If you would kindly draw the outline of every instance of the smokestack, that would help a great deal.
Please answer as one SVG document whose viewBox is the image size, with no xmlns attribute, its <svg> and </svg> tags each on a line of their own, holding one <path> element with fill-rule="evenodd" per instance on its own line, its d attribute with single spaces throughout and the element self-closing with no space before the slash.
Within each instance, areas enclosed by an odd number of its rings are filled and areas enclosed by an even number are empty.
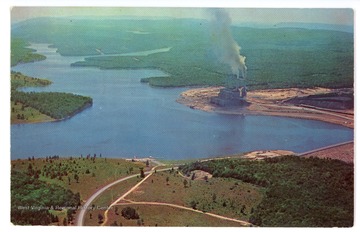
<svg viewBox="0 0 360 232">
<path fill-rule="evenodd" d="M 210 9 L 209 11 L 211 18 L 210 17 L 211 27 L 211 31 L 212 39 L 214 43 L 215 47 L 215 53 L 219 60 L 223 63 L 229 65 L 233 74 L 238 78 L 243 77 L 241 78 L 246 78 L 246 68 L 245 61 L 246 57 L 240 55 L 240 47 L 233 38 L 231 32 L 231 20 L 230 16 L 226 10 L 222 9 Z"/>
</svg>

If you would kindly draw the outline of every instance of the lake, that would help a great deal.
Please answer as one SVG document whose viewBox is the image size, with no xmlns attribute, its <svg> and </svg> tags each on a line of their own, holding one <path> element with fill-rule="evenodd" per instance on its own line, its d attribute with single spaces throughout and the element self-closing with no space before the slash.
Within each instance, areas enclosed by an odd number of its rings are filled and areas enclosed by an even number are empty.
<svg viewBox="0 0 360 232">
<path fill-rule="evenodd" d="M 68 92 L 93 97 L 93 106 L 65 121 L 47 123 L 11 125 L 11 159 L 26 158 L 30 156 L 43 157 L 52 155 L 69 156 L 77 156 L 97 153 L 107 157 L 146 157 L 150 156 L 162 159 L 176 159 L 203 158 L 263 149 L 281 149 L 302 152 L 345 141 L 353 140 L 353 130 L 341 126 L 319 121 L 280 117 L 266 116 L 251 116 L 229 115 L 204 112 L 191 109 L 176 102 L 181 92 L 188 88 L 153 88 L 139 81 L 143 77 L 167 75 L 159 70 L 101 70 L 96 68 L 82 67 L 70 67 L 71 63 L 85 59 L 85 57 L 65 57 L 58 54 L 55 48 L 49 48 L 47 44 L 33 44 L 32 48 L 36 49 L 38 53 L 46 55 L 47 59 L 43 61 L 17 65 L 11 69 L 29 76 L 49 79 L 54 82 L 50 86 L 38 88 L 25 88 L 24 91 L 47 91 Z"/>
</svg>

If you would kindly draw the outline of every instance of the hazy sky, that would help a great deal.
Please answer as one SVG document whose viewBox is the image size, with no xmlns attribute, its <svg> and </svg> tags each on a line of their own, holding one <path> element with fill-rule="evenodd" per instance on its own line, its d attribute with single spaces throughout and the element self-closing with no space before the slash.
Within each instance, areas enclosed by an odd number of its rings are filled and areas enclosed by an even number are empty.
<svg viewBox="0 0 360 232">
<path fill-rule="evenodd" d="M 14 7 L 11 11 L 11 17 L 12 23 L 36 17 L 43 17 L 86 16 L 94 16 L 98 17 L 105 16 L 128 16 L 163 17 L 190 18 L 208 18 L 205 8 L 142 8 L 120 7 L 105 7 L 101 8 L 97 7 Z M 245 9 L 237 8 L 229 8 L 228 10 L 234 23 L 248 23 L 273 24 L 281 22 L 295 22 L 318 23 L 353 25 L 353 9 L 298 9 L 270 8 L 249 8 Z"/>
</svg>

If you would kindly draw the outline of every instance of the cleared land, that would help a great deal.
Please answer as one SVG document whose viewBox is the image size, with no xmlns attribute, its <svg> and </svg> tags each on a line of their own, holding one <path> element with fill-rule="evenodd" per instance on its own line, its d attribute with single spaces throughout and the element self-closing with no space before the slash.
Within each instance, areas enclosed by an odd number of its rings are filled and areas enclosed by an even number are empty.
<svg viewBox="0 0 360 232">
<path fill-rule="evenodd" d="M 337 160 L 313 158 L 305 158 L 294 156 L 282 156 L 258 161 L 253 161 L 242 159 L 231 159 L 211 160 L 204 162 L 197 162 L 184 165 L 179 167 L 182 172 L 188 173 L 194 170 L 202 170 L 210 173 L 217 178 L 233 178 L 257 186 L 261 186 L 265 189 L 265 193 L 260 204 L 256 207 L 249 218 L 249 222 L 255 225 L 269 227 L 269 226 L 312 227 L 349 227 L 353 226 L 354 214 L 354 169 L 353 165 Z"/>
<path fill-rule="evenodd" d="M 229 179 L 217 178 L 216 179 L 200 177 L 185 177 L 176 171 L 171 169 L 167 171 L 152 173 L 147 176 L 137 188 L 130 188 L 132 192 L 119 200 L 109 208 L 109 193 L 100 196 L 96 201 L 107 204 L 102 208 L 94 205 L 95 210 L 90 210 L 87 214 L 85 221 L 85 225 L 122 225 L 144 225 L 145 220 L 148 225 L 175 226 L 184 226 L 184 222 L 187 221 L 185 225 L 196 226 L 247 226 L 251 225 L 247 221 L 251 211 L 254 211 L 253 206 L 257 205 L 261 200 L 263 192 L 260 188 L 244 183 Z M 136 207 L 137 210 L 146 206 L 147 210 L 140 210 L 142 216 L 137 220 L 128 220 L 118 215 L 126 206 Z M 187 220 L 189 217 L 172 217 L 178 210 L 186 212 L 196 218 L 203 219 L 200 221 Z M 120 190 L 117 196 L 122 195 L 129 186 L 127 182 L 122 182 L 112 187 Z M 161 214 L 154 216 L 154 212 L 148 209 L 155 208 L 159 208 L 163 210 Z M 200 172 L 195 172 L 197 176 Z M 94 214 L 98 216 L 94 219 Z"/>
<path fill-rule="evenodd" d="M 48 115 L 42 113 L 38 110 L 34 108 L 20 102 L 14 101 L 14 99 L 11 99 L 11 124 L 29 123 L 48 122 L 56 120 Z M 30 77 L 22 74 L 18 72 L 11 72 L 11 88 L 12 92 L 16 92 L 18 88 L 25 87 L 43 87 L 51 84 L 52 82 L 48 80 L 44 79 Z"/>
<path fill-rule="evenodd" d="M 249 212 L 261 201 L 262 195 L 261 188 L 234 180 L 218 178 L 211 178 L 207 180 L 196 180 L 186 179 L 175 172 L 159 172 L 150 177 L 131 194 L 126 199 L 143 202 L 164 202 L 189 207 L 203 211 L 222 215 L 247 221 Z M 246 210 L 241 214 L 241 208 L 244 204 Z M 185 179 L 187 183 L 186 186 L 184 183 Z"/>
<path fill-rule="evenodd" d="M 229 114 L 238 114 L 242 115 L 251 114 L 281 116 L 300 118 L 319 120 L 338 124 L 352 128 L 354 127 L 354 110 L 345 110 L 337 112 L 324 109 L 317 109 L 304 106 L 296 106 L 289 104 L 283 104 L 283 102 L 296 96 L 307 96 L 317 94 L 333 92 L 339 90 L 334 90 L 323 88 L 300 89 L 296 88 L 284 89 L 275 89 L 265 90 L 249 91 L 246 99 L 251 105 L 245 108 L 236 107 L 230 107 L 226 108 L 215 105 L 210 102 L 211 97 L 217 96 L 222 87 L 209 87 L 205 88 L 193 89 L 183 92 L 177 101 L 182 104 L 184 104 L 192 108 L 210 112 L 215 112 Z"/>
<path fill-rule="evenodd" d="M 341 160 L 347 163 L 354 163 L 354 143 L 349 143 L 351 144 L 347 144 L 319 151 L 308 154 L 303 156 L 304 157 L 312 157 L 336 159 Z"/>
<path fill-rule="evenodd" d="M 126 161 L 122 159 L 96 158 L 97 159 L 87 158 L 85 154 L 84 157 L 51 159 L 41 158 L 26 160 L 11 160 L 12 170 L 24 172 L 28 171 L 29 164 L 34 170 L 38 170 L 40 172 L 39 179 L 51 184 L 56 184 L 75 192 L 79 192 L 82 200 L 86 200 L 95 190 L 119 178 L 132 174 L 140 173 L 139 170 L 140 167 L 145 167 L 145 163 Z M 75 173 L 78 177 L 78 182 L 75 178 Z"/>
<path fill-rule="evenodd" d="M 112 209 L 111 213 L 109 215 L 109 225 L 114 225 L 115 221 L 117 225 L 130 226 L 177 226 L 208 227 L 238 227 L 243 225 L 240 223 L 213 217 L 201 212 L 201 213 L 169 206 L 153 205 L 148 204 L 144 203 L 143 205 L 139 204 L 134 205 L 132 204 L 124 203 L 118 205 L 119 209 L 119 213 L 125 206 L 130 206 L 136 209 L 140 217 L 140 224 L 138 220 L 127 220 L 120 215 L 116 215 Z"/>
</svg>

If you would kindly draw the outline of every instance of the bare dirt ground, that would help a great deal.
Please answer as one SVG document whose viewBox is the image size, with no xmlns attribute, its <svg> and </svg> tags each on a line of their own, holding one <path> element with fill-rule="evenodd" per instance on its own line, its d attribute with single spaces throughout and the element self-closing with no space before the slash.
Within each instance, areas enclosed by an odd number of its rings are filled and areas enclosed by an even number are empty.
<svg viewBox="0 0 360 232">
<path fill-rule="evenodd" d="M 212 176 L 210 173 L 200 170 L 195 170 L 191 172 L 189 177 L 187 177 L 188 179 L 192 178 L 192 175 L 195 174 L 194 176 L 194 180 L 203 180 L 207 178 L 209 179 L 213 177 Z"/>
<path fill-rule="evenodd" d="M 311 157 L 328 158 L 341 160 L 348 163 L 353 163 L 354 161 L 354 143 L 350 143 L 352 144 L 347 144 L 331 148 L 319 151 L 302 156 L 305 157 Z"/>
<path fill-rule="evenodd" d="M 251 91 L 247 93 L 247 101 L 252 104 L 246 107 L 222 107 L 215 105 L 210 102 L 211 97 L 217 96 L 222 87 L 209 87 L 203 88 L 191 89 L 182 93 L 177 102 L 199 110 L 228 114 L 253 115 L 261 115 L 282 116 L 299 118 L 319 120 L 342 125 L 350 128 L 354 128 L 354 110 L 345 110 L 341 111 L 337 110 L 330 110 L 308 106 L 297 106 L 283 103 L 287 100 L 296 96 L 300 97 L 324 93 L 329 93 L 335 90 L 323 88 L 303 89 L 296 88 L 282 89 L 275 89 Z"/>
<path fill-rule="evenodd" d="M 242 156 L 241 158 L 244 158 L 252 160 L 261 160 L 267 158 L 272 158 L 282 156 L 290 155 L 294 155 L 294 152 L 290 151 L 282 150 L 262 150 L 260 151 L 254 151 Z"/>
</svg>

